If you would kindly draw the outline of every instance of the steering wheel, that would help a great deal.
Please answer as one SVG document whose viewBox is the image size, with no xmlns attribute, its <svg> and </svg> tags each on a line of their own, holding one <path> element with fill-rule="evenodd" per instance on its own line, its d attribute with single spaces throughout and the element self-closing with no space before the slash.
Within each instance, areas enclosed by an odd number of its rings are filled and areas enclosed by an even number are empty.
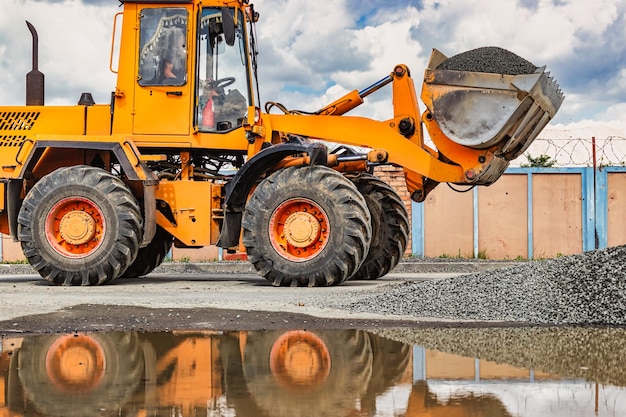
<svg viewBox="0 0 626 417">
<path fill-rule="evenodd" d="M 210 86 L 217 91 L 223 90 L 226 87 L 231 85 L 236 81 L 235 77 L 227 77 L 223 78 L 210 82 Z"/>
</svg>

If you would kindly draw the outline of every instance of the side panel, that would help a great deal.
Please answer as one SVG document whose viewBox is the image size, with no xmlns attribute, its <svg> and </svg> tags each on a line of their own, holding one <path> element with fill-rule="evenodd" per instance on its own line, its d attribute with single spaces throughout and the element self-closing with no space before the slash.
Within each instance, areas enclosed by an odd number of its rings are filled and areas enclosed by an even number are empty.
<svg viewBox="0 0 626 417">
<path fill-rule="evenodd" d="M 156 189 L 157 209 L 157 224 L 164 228 L 184 245 L 189 246 L 205 246 L 211 244 L 212 226 L 211 214 L 212 208 L 216 203 L 219 208 L 219 201 L 212 201 L 212 184 L 208 182 L 188 181 L 161 181 Z"/>
<path fill-rule="evenodd" d="M 23 162 L 27 155 L 28 143 L 32 144 L 35 134 L 43 134 L 82 135 L 85 131 L 85 107 L 81 106 L 64 107 L 38 106 L 28 107 L 0 107 L 0 165 L 1 169 L 0 174 L 3 178 L 11 178 L 16 176 L 15 170 Z"/>
</svg>

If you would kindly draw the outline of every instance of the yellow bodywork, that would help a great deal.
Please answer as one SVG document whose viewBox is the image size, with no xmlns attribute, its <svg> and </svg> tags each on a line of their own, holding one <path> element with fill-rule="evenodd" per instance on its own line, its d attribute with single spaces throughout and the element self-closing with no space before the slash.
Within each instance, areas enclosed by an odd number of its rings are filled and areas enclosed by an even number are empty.
<svg viewBox="0 0 626 417">
<path fill-rule="evenodd" d="M 282 144 L 294 135 L 310 140 L 316 139 L 366 148 L 370 154 L 357 163 L 341 161 L 331 155 L 324 164 L 340 171 L 369 169 L 367 163 L 392 164 L 403 167 L 409 192 L 415 201 L 422 201 L 439 182 L 486 186 L 496 180 L 508 166 L 508 161 L 525 149 L 556 111 L 562 99 L 553 82 L 541 71 L 531 80 L 492 74 L 460 73 L 436 70 L 436 64 L 446 58 L 440 52 L 434 53 L 424 78 L 421 97 L 427 107 L 422 113 L 409 67 L 396 65 L 381 85 L 393 84 L 393 118 L 383 121 L 343 115 L 364 102 L 365 93 L 353 91 L 313 113 L 286 111 L 284 115 L 263 113 L 256 95 L 249 27 L 258 17 L 249 2 L 241 0 L 194 0 L 166 3 L 123 0 L 123 11 L 114 17 L 114 49 L 119 49 L 119 61 L 111 67 L 117 75 L 117 83 L 112 89 L 112 103 L 107 105 L 0 107 L 0 188 L 5 198 L 0 200 L 0 232 L 16 234 L 9 215 L 38 180 L 60 167 L 79 165 L 101 166 L 107 170 L 117 169 L 139 199 L 156 199 L 156 213 L 146 219 L 146 225 L 157 224 L 174 236 L 177 245 L 195 247 L 217 243 L 224 220 L 225 187 L 230 177 L 215 175 L 209 178 L 194 165 L 200 156 L 227 154 L 240 159 L 241 165 L 272 145 Z M 220 127 L 211 125 L 211 98 L 208 94 L 213 69 L 212 56 L 200 57 L 208 49 L 206 37 L 225 24 L 218 12 L 231 7 L 235 26 L 240 24 L 242 67 L 236 86 L 246 95 L 245 112 Z M 455 103 L 462 110 L 473 105 L 463 97 L 478 93 L 486 97 L 512 96 L 511 120 L 504 120 L 496 138 L 485 142 L 486 146 L 466 146 L 452 139 L 437 106 L 448 94 L 460 97 Z M 156 55 L 168 35 L 183 49 L 176 56 L 182 78 L 173 82 L 153 82 L 146 74 L 166 64 L 166 57 Z M 311 163 L 307 156 L 289 155 L 242 181 L 249 192 L 258 178 L 281 167 Z M 151 163 L 171 161 L 179 165 L 179 173 L 158 176 L 150 170 Z M 148 20 L 161 10 L 166 11 L 155 29 L 146 29 Z M 425 144 L 424 127 L 435 145 L 431 148 Z M 523 109 L 516 109 L 518 99 L 531 101 Z M 227 52 L 217 50 L 215 56 L 228 57 Z M 526 116 L 529 107 L 537 116 Z"/>
</svg>

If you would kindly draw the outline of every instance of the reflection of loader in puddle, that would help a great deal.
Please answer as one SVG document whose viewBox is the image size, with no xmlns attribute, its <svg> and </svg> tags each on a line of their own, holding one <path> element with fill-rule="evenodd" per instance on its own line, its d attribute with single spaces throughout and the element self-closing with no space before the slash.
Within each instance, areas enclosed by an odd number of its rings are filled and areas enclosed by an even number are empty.
<svg viewBox="0 0 626 417">
<path fill-rule="evenodd" d="M 113 333 L 45 336 L 26 338 L 3 351 L 1 380 L 11 394 L 0 401 L 0 416 L 30 415 L 35 410 L 39 415 L 59 416 L 116 415 L 123 410 L 126 415 L 205 415 L 207 408 L 234 408 L 238 416 L 284 415 L 288 416 L 309 415 L 313 411 L 320 416 L 351 415 L 358 402 L 375 408 L 375 396 L 387 390 L 405 374 L 410 358 L 409 346 L 374 336 L 362 331 L 315 332 L 292 331 L 288 332 L 235 332 L 223 334 Z"/>
<path fill-rule="evenodd" d="M 307 331 L 167 333 L 105 333 L 44 336 L 4 341 L 0 361 L 0 388 L 0 417 L 31 416 L 106 416 L 110 415 L 141 416 L 188 416 L 211 415 L 262 416 L 377 416 L 377 399 L 399 383 L 406 385 L 410 382 L 411 349 L 408 345 L 358 330 L 338 331 Z M 474 398 L 439 404 L 423 383 L 415 383 L 408 403 L 400 406 L 407 416 L 480 415 L 487 401 L 494 404 L 489 415 L 508 416 L 496 398 Z"/>
</svg>

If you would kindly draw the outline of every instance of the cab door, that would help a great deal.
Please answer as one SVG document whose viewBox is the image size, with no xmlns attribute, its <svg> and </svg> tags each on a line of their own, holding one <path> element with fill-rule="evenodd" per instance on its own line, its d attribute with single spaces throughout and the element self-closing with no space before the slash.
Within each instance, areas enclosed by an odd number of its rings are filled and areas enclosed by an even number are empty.
<svg viewBox="0 0 626 417">
<path fill-rule="evenodd" d="M 190 73 L 190 53 L 193 49 L 190 43 L 190 9 L 183 7 L 141 8 L 139 15 L 139 35 L 137 77 L 134 97 L 133 134 L 189 135 L 191 122 L 191 109 L 193 97 L 192 80 Z"/>
</svg>

